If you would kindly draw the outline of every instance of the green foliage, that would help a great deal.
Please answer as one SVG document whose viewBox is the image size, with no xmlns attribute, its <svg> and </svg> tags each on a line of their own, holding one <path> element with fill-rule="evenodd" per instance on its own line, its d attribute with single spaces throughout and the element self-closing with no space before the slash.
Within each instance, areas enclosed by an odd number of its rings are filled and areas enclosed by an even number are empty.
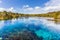
<svg viewBox="0 0 60 40">
<path fill-rule="evenodd" d="M 16 13 L 4 11 L 2 12 L 0 12 L 0 20 L 4 20 L 9 19 L 21 17 L 51 17 L 56 18 L 54 19 L 60 18 L 59 15 L 60 15 L 60 11 L 56 12 L 51 12 L 43 14 L 44 13 L 40 14 L 26 14 Z"/>
</svg>

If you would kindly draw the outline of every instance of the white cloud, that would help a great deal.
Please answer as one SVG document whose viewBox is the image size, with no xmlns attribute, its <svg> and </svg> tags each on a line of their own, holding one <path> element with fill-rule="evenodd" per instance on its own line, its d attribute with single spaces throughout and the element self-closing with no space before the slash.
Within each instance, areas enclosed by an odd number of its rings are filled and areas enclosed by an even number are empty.
<svg viewBox="0 0 60 40">
<path fill-rule="evenodd" d="M 35 9 L 38 10 L 41 8 L 38 6 L 36 6 Z"/>
<path fill-rule="evenodd" d="M 0 11 L 6 10 L 7 11 L 11 11 L 16 12 L 17 10 L 17 12 L 28 13 L 44 13 L 56 11 L 60 11 L 60 0 L 51 0 L 44 4 L 46 6 L 42 7 L 38 6 L 32 7 L 28 5 L 24 5 L 20 10 L 19 7 L 16 11 L 16 9 L 13 8 L 15 7 L 6 8 L 8 9 L 4 8 L 0 8 Z M 18 11 L 18 10 L 19 10 L 20 11 Z"/>
<path fill-rule="evenodd" d="M 6 9 L 4 8 L 0 8 L 0 11 L 4 11 Z"/>
<path fill-rule="evenodd" d="M 0 8 L 0 11 L 9 11 L 13 12 L 17 11 L 13 8 L 15 7 L 12 7 L 8 8 Z"/>
<path fill-rule="evenodd" d="M 13 8 L 15 7 L 12 7 L 8 8 L 8 12 L 9 11 L 15 12 L 16 10 Z"/>
<path fill-rule="evenodd" d="M 31 7 L 27 7 L 29 8 L 24 8 L 24 11 L 32 11 L 34 9 Z"/>
<path fill-rule="evenodd" d="M 38 13 L 35 11 L 39 11 L 40 9 L 40 7 L 39 6 L 33 7 L 35 8 L 28 6 L 30 5 L 24 5 L 22 9 L 23 9 L 24 13 L 26 12 L 27 13 Z"/>
<path fill-rule="evenodd" d="M 48 11 L 60 11 L 60 0 L 50 0 L 49 2 L 45 3 L 45 9 Z"/>
<path fill-rule="evenodd" d="M 29 11 L 34 9 L 31 7 L 28 6 L 30 5 L 24 5 L 22 9 L 25 11 L 26 11 L 30 10 Z"/>
<path fill-rule="evenodd" d="M 25 8 L 29 7 L 29 5 L 24 5 L 23 8 Z"/>
<path fill-rule="evenodd" d="M 14 9 L 12 6 L 11 8 L 9 8 L 10 11 Z"/>
<path fill-rule="evenodd" d="M 33 8 L 28 5 L 25 5 L 23 11 L 25 8 L 26 12 L 31 13 L 44 13 L 56 11 L 60 11 L 60 0 L 51 0 L 44 4 L 45 6 L 44 7 L 36 6 Z"/>
<path fill-rule="evenodd" d="M 59 6 L 60 4 L 60 0 L 51 0 L 44 5 L 48 6 Z"/>
</svg>

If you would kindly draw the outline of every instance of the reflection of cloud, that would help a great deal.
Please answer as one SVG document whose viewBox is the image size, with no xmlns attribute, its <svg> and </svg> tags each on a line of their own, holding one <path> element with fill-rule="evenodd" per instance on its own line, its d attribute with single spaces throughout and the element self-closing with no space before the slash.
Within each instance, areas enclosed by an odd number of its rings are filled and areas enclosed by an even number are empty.
<svg viewBox="0 0 60 40">
<path fill-rule="evenodd" d="M 37 17 L 34 18 L 34 17 L 33 18 L 28 18 L 28 19 L 27 18 L 22 18 L 22 19 L 13 19 L 11 21 L 7 21 L 7 24 L 6 23 L 4 23 L 4 21 L 0 21 L 0 30 L 2 27 L 4 27 L 4 26 L 9 26 L 9 25 L 16 25 L 16 24 L 19 25 L 19 24 L 25 24 L 28 27 L 28 25 L 33 24 L 34 26 L 38 27 L 38 26 L 41 26 L 41 24 L 44 25 L 44 28 L 52 29 L 53 30 L 53 29 L 60 30 L 60 24 L 55 24 L 54 21 L 48 21 L 48 20 L 46 20 L 47 18 L 37 18 Z M 49 18 L 48 18 L 49 19 Z M 51 19 L 52 19 L 52 18 Z M 8 24 L 8 25 L 7 25 Z"/>
<path fill-rule="evenodd" d="M 17 20 L 16 19 L 12 19 L 11 22 L 11 24 L 15 24 Z"/>
<path fill-rule="evenodd" d="M 45 19 L 42 20 L 44 21 L 41 20 L 44 25 L 49 29 L 54 30 L 52 29 L 60 30 L 60 24 L 55 24 L 55 22 L 53 21 L 49 21 Z"/>
<path fill-rule="evenodd" d="M 0 21 L 0 29 L 2 29 L 3 28 L 5 24 L 4 25 L 4 21 Z"/>
</svg>

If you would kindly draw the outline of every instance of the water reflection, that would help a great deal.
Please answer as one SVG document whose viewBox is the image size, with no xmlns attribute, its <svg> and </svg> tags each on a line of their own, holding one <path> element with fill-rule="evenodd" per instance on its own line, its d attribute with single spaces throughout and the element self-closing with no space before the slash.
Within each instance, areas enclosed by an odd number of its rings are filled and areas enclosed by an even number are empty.
<svg viewBox="0 0 60 40">
<path fill-rule="evenodd" d="M 60 19 L 56 19 L 54 20 L 56 24 L 60 24 Z"/>
<path fill-rule="evenodd" d="M 4 37 L 1 37 L 5 35 L 7 36 L 8 35 L 10 37 L 10 34 L 12 37 L 13 35 L 18 35 L 20 33 L 20 34 L 23 33 L 24 34 L 25 32 L 27 32 L 28 35 L 28 31 L 30 32 L 34 32 L 33 34 L 35 33 L 40 39 L 44 39 L 44 40 L 51 40 L 51 39 L 55 39 L 58 40 L 60 37 L 59 35 L 60 35 L 60 24 L 58 24 L 59 20 L 56 20 L 52 18 L 42 18 L 42 17 L 29 17 L 29 18 L 25 18 L 26 17 L 18 18 L 19 19 L 5 20 L 5 21 L 0 21 L 0 37 L 4 38 Z M 33 36 L 35 36 L 34 34 Z M 26 31 L 23 30 L 26 30 Z M 27 31 L 27 30 L 29 30 Z M 31 34 L 32 35 L 32 34 Z M 21 37 L 21 36 L 20 37 Z"/>
</svg>

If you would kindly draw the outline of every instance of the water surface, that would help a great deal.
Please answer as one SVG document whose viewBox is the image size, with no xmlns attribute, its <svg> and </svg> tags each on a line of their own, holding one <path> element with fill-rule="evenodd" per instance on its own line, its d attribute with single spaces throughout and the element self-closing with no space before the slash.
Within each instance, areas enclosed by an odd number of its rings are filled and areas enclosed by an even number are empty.
<svg viewBox="0 0 60 40">
<path fill-rule="evenodd" d="M 25 29 L 29 30 L 33 32 L 39 37 L 43 37 L 44 40 L 59 40 L 60 38 L 60 24 L 55 22 L 56 21 L 51 21 L 50 19 L 54 20 L 52 19 L 54 18 L 50 18 L 36 17 L 30 17 L 26 18 L 24 17 L 20 17 L 22 18 L 14 19 L 10 20 L 0 21 L 0 38 L 4 38 L 2 36 L 6 34 L 9 35 L 11 35 L 8 33 L 12 33 L 10 34 L 16 33 L 16 34 L 22 30 L 26 30 Z M 48 19 L 49 19 L 49 20 L 48 21 Z"/>
</svg>

